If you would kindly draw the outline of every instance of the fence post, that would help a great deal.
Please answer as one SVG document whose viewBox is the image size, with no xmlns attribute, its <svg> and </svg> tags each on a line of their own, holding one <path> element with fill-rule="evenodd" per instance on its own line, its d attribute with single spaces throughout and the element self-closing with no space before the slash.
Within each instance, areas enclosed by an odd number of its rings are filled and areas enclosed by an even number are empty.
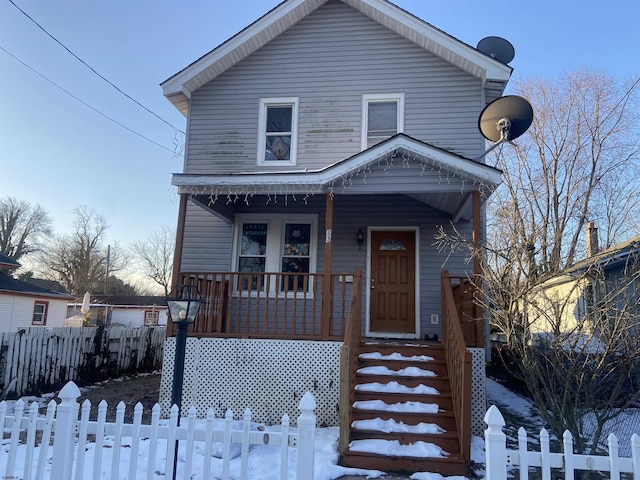
<svg viewBox="0 0 640 480">
<path fill-rule="evenodd" d="M 634 479 L 640 479 L 640 435 L 634 433 L 631 438 L 632 455 L 632 459 L 633 471 Z"/>
<path fill-rule="evenodd" d="M 506 480 L 507 472 L 506 443 L 506 437 L 501 428 L 505 426 L 505 421 L 498 408 L 493 404 L 485 415 L 484 420 L 488 427 L 485 431 L 486 470 L 486 478 L 493 480 Z"/>
<path fill-rule="evenodd" d="M 316 408 L 316 402 L 311 392 L 307 391 L 302 398 L 299 405 L 301 413 L 298 419 L 297 455 L 296 480 L 306 480 L 314 478 L 314 457 L 315 439 L 316 417 L 313 412 Z"/>
<path fill-rule="evenodd" d="M 54 435 L 53 454 L 51 469 L 51 478 L 67 479 L 72 478 L 72 469 L 73 465 L 75 437 L 75 423 L 77 419 L 78 409 L 77 399 L 80 395 L 80 391 L 74 382 L 70 380 L 62 389 L 57 396 L 62 400 L 56 410 L 56 420 L 54 424 L 55 431 Z"/>
</svg>

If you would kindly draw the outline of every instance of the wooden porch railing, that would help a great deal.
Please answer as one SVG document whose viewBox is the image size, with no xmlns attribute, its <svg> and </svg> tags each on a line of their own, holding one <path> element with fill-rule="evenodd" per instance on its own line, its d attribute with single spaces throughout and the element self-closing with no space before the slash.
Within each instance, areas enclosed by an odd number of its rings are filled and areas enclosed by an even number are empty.
<svg viewBox="0 0 640 480">
<path fill-rule="evenodd" d="M 178 284 L 196 285 L 204 300 L 195 323 L 189 327 L 189 335 L 203 337 L 283 338 L 290 339 L 343 340 L 350 307 L 349 301 L 356 277 L 351 273 L 337 273 L 331 275 L 330 292 L 324 292 L 324 274 L 273 272 L 180 272 Z M 167 325 L 167 336 L 174 336 L 176 332 L 174 325 Z M 326 311 L 324 299 L 328 294 L 330 309 Z"/>
<path fill-rule="evenodd" d="M 465 342 L 468 347 L 484 347 L 484 327 L 485 323 L 483 310 L 476 296 L 481 294 L 480 288 L 476 285 L 480 279 L 476 279 L 472 282 L 468 277 L 462 276 L 449 276 L 453 297 Z"/>
<path fill-rule="evenodd" d="M 362 270 L 355 270 L 349 311 L 343 345 L 340 350 L 340 395 L 339 404 L 340 426 L 339 443 L 338 447 L 340 455 L 347 451 L 350 438 L 350 428 L 352 421 L 352 412 L 355 399 L 355 382 L 361 336 L 362 307 Z"/>
<path fill-rule="evenodd" d="M 452 278 L 446 270 L 441 273 L 442 330 L 442 341 L 446 359 L 451 388 L 451 392 L 460 445 L 460 451 L 464 459 L 470 460 L 471 424 L 471 391 L 472 369 L 472 355 L 467 350 L 453 293 Z"/>
</svg>

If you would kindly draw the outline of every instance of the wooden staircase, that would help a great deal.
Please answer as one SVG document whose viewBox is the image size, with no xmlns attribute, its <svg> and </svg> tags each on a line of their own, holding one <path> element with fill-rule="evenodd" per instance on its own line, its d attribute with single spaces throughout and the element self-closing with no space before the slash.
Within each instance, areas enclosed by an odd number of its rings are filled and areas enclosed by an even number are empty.
<svg viewBox="0 0 640 480">
<path fill-rule="evenodd" d="M 361 342 L 358 347 L 357 371 L 353 382 L 355 389 L 350 392 L 351 404 L 348 448 L 343 451 L 340 460 L 341 465 L 357 468 L 381 470 L 387 472 L 432 472 L 447 475 L 467 475 L 469 463 L 462 457 L 443 346 L 438 343 L 381 342 Z"/>
</svg>

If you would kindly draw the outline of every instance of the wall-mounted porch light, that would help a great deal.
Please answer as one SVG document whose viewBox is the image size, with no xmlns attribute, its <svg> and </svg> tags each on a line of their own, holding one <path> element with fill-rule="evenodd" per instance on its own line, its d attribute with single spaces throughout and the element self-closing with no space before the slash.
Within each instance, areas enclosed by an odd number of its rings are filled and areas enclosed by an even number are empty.
<svg viewBox="0 0 640 480">
<path fill-rule="evenodd" d="M 360 228 L 357 233 L 357 241 L 359 248 L 360 251 L 364 241 L 364 234 Z"/>
</svg>

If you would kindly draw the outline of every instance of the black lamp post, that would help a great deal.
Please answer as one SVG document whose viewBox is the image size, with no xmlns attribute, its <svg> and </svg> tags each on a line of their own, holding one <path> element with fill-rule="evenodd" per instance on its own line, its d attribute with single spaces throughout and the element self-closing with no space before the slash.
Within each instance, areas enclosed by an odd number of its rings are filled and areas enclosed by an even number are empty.
<svg viewBox="0 0 640 480">
<path fill-rule="evenodd" d="M 178 405 L 178 426 L 180 423 L 180 416 L 186 347 L 186 343 L 189 325 L 195 322 L 201 305 L 203 300 L 196 286 L 192 285 L 176 285 L 166 299 L 168 310 L 168 315 L 171 322 L 175 324 L 177 328 L 175 350 L 173 380 L 171 405 Z M 176 442 L 174 458 L 173 473 L 173 478 L 176 478 L 178 442 Z"/>
<path fill-rule="evenodd" d="M 196 286 L 192 285 L 177 285 L 171 292 L 169 297 L 167 297 L 168 314 L 171 322 L 177 326 L 174 367 L 171 405 L 176 404 L 180 409 L 181 405 L 182 390 L 184 371 L 184 365 L 186 349 L 186 343 L 189 325 L 195 322 L 201 305 L 203 300 Z"/>
</svg>

